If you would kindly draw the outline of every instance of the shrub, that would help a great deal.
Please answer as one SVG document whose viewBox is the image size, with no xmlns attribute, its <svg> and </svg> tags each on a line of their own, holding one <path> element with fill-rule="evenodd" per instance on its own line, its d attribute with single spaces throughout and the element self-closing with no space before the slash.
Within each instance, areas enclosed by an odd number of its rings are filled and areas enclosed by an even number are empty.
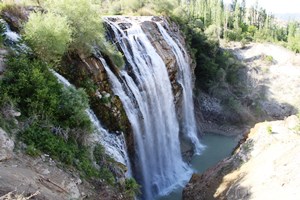
<svg viewBox="0 0 300 200">
<path fill-rule="evenodd" d="M 56 112 L 58 108 L 59 102 L 59 91 L 61 91 L 62 87 L 57 81 L 56 79 L 48 69 L 46 65 L 39 61 L 26 59 L 26 57 L 21 55 L 20 57 L 10 57 L 7 62 L 7 66 L 8 66 L 2 85 L 3 90 L 16 102 L 18 108 L 22 111 L 22 115 L 28 117 L 36 115 L 40 117 L 46 117 L 44 116 L 52 117 Z"/>
<path fill-rule="evenodd" d="M 69 24 L 72 31 L 72 42 L 70 46 L 70 50 L 75 50 L 80 53 L 86 55 L 90 54 L 94 45 L 101 43 L 105 40 L 104 35 L 104 29 L 102 21 L 98 11 L 98 7 L 90 0 L 49 0 L 45 2 L 45 7 L 50 11 L 61 16 L 66 18 Z"/>
<path fill-rule="evenodd" d="M 269 64 L 275 63 L 274 62 L 274 58 L 270 55 L 264 55 L 263 53 L 262 58 L 263 60 Z"/>
<path fill-rule="evenodd" d="M 67 165 L 72 165 L 76 166 L 76 168 L 82 172 L 82 175 L 88 178 L 93 177 L 99 177 L 99 171 L 94 167 L 89 155 L 88 150 L 82 146 L 80 146 L 73 140 L 66 141 L 62 138 L 53 134 L 49 130 L 40 127 L 35 124 L 32 125 L 19 135 L 20 139 L 28 145 L 26 151 L 30 156 L 36 156 L 40 154 L 40 151 L 44 152 L 48 154 L 53 158 L 62 162 Z"/>
<path fill-rule="evenodd" d="M 115 182 L 115 178 L 111 171 L 106 167 L 102 167 L 100 168 L 99 177 L 104 180 L 111 185 L 113 185 Z"/>
<path fill-rule="evenodd" d="M 242 29 L 239 29 L 235 30 L 228 30 L 224 32 L 225 36 L 225 38 L 229 40 L 230 41 L 240 41 L 242 38 Z"/>
<path fill-rule="evenodd" d="M 34 51 L 39 57 L 41 59 L 45 61 L 59 61 L 62 56 L 66 51 L 71 40 L 71 36 L 72 32 L 66 18 L 55 14 L 50 12 L 45 14 L 37 13 L 31 13 L 28 21 L 25 26 L 24 31 L 24 36 L 28 43 L 30 44 Z"/>
<path fill-rule="evenodd" d="M 59 108 L 59 112 L 57 113 L 59 121 L 66 127 L 80 127 L 87 130 L 91 131 L 91 125 L 90 120 L 87 115 L 85 111 L 86 108 L 88 108 L 88 97 L 84 90 L 80 88 L 78 89 L 73 88 L 75 87 L 70 87 L 66 88 L 62 88 L 62 92 L 60 98 Z"/>
<path fill-rule="evenodd" d="M 37 150 L 33 144 L 30 145 L 28 145 L 26 149 L 26 153 L 31 156 L 34 157 L 36 157 L 40 155 L 41 153 L 38 149 Z"/>
<path fill-rule="evenodd" d="M 159 13 L 163 14 L 167 14 L 165 15 L 169 16 L 173 10 L 177 7 L 177 3 L 176 1 L 168 0 L 154 0 L 153 2 L 154 10 Z"/>
<path fill-rule="evenodd" d="M 85 111 L 88 106 L 88 99 L 85 91 L 81 89 L 77 90 L 74 88 L 65 88 L 57 81 L 56 77 L 52 74 L 44 63 L 36 60 L 31 60 L 21 55 L 20 57 L 12 57 L 8 59 L 7 64 L 8 68 L 5 74 L 4 80 L 0 83 L 0 87 L 7 98 L 11 99 L 20 110 L 24 119 L 27 117 L 34 118 L 41 123 L 40 125 L 51 127 L 57 127 L 62 130 L 61 132 L 68 134 L 65 138 L 71 137 L 76 140 L 80 139 L 92 131 L 91 123 Z"/>
<path fill-rule="evenodd" d="M 220 36 L 220 28 L 213 24 L 214 25 L 210 25 L 205 31 L 205 34 L 210 38 L 214 39 L 218 39 Z"/>
<path fill-rule="evenodd" d="M 111 44 L 107 42 L 103 42 L 105 43 L 99 44 L 102 53 L 108 56 L 108 60 L 109 58 L 113 64 L 120 69 L 125 65 L 125 60 L 124 62 L 123 56 L 116 48 L 116 47 Z"/>
<path fill-rule="evenodd" d="M 129 197 L 133 198 L 137 195 L 141 193 L 140 189 L 140 185 L 134 180 L 136 179 L 130 178 L 128 179 L 126 179 L 125 182 L 125 192 Z"/>
<path fill-rule="evenodd" d="M 268 134 L 272 134 L 273 132 L 272 127 L 273 126 L 269 125 L 267 127 L 267 132 Z"/>
</svg>

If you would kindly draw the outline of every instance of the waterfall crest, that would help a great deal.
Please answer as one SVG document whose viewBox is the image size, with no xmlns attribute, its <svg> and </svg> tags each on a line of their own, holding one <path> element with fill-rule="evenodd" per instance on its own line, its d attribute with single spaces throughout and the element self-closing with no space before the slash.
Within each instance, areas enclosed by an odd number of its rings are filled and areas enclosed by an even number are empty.
<svg viewBox="0 0 300 200">
<path fill-rule="evenodd" d="M 183 162 L 180 150 L 179 131 L 179 123 L 176 114 L 172 89 L 167 70 L 165 64 L 143 31 L 139 23 L 132 21 L 125 17 L 121 20 L 131 25 L 123 30 L 124 26 L 119 24 L 108 17 L 105 20 L 112 30 L 116 41 L 122 50 L 129 65 L 117 75 L 113 73 L 106 63 L 104 59 L 100 58 L 109 77 L 114 93 L 120 97 L 134 133 L 134 139 L 136 152 L 135 159 L 135 170 L 138 180 L 142 185 L 143 199 L 154 199 L 158 195 L 162 195 L 168 191 L 182 180 L 186 179 L 192 170 Z M 193 108 L 187 104 L 193 104 L 192 100 L 191 91 L 191 72 L 186 70 L 189 66 L 185 60 L 185 64 L 180 64 L 179 80 L 186 94 L 184 94 L 184 122 L 186 127 L 184 131 L 187 132 L 187 136 L 191 138 L 195 147 L 200 149 L 200 144 L 196 135 L 195 126 L 194 114 L 188 112 L 193 112 Z M 183 54 L 182 57 L 178 56 L 177 62 L 184 60 Z M 144 19 L 151 20 L 151 18 L 145 18 Z M 175 45 L 170 42 L 169 45 Z"/>
</svg>

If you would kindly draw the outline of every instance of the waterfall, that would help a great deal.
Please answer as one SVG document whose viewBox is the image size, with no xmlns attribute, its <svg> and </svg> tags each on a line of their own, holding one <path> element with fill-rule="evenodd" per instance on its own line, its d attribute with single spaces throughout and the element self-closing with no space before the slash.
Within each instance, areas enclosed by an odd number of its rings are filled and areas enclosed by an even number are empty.
<svg viewBox="0 0 300 200">
<path fill-rule="evenodd" d="M 0 25 L 4 29 L 4 33 L 3 31 L 2 36 L 4 36 L 4 40 L 3 42 L 6 46 L 7 45 L 17 53 L 26 52 L 30 52 L 31 50 L 28 46 L 24 44 L 25 43 L 21 40 L 21 36 L 17 33 L 11 30 L 8 24 L 2 19 L 0 19 Z"/>
<path fill-rule="evenodd" d="M 158 55 L 155 49 L 141 28 L 139 24 L 126 18 L 122 18 L 122 21 L 130 22 L 131 26 L 124 32 L 117 22 L 113 22 L 108 18 L 104 19 L 113 31 L 118 44 L 122 50 L 130 66 L 127 66 L 128 70 L 120 70 L 119 74 L 115 75 L 110 69 L 102 58 L 100 58 L 109 77 L 114 93 L 120 97 L 127 115 L 132 126 L 136 151 L 135 162 L 135 170 L 138 171 L 137 178 L 142 185 L 143 199 L 152 200 L 158 195 L 166 193 L 182 180 L 187 179 L 191 173 L 191 169 L 183 162 L 180 151 L 179 130 L 179 125 L 176 114 L 172 89 L 167 70 L 162 58 Z M 182 79 L 182 88 L 187 86 Z M 183 68 L 181 73 L 185 73 Z M 184 101 L 189 101 L 189 98 Z M 191 101 L 187 103 L 194 103 Z"/>
<path fill-rule="evenodd" d="M 182 104 L 183 116 L 182 125 L 183 129 L 182 131 L 189 140 L 190 140 L 194 147 L 195 153 L 200 154 L 200 153 L 204 147 L 201 145 L 197 136 L 197 131 L 194 113 L 194 109 L 192 89 L 192 76 L 190 66 L 188 62 L 187 53 L 182 45 L 179 41 L 175 42 L 172 38 L 160 23 L 156 22 L 157 27 L 158 26 L 159 30 L 162 35 L 164 39 L 172 49 L 173 52 L 176 58 L 177 63 L 179 67 L 178 78 L 178 82 L 181 84 L 183 92 L 183 99 Z"/>
<path fill-rule="evenodd" d="M 93 143 L 100 143 L 104 147 L 106 155 L 107 154 L 116 161 L 125 165 L 128 169 L 127 176 L 131 176 L 131 169 L 128 155 L 127 154 L 127 150 L 125 140 L 123 133 L 116 134 L 112 134 L 107 131 L 107 130 L 103 128 L 100 122 L 97 118 L 96 116 L 91 109 L 87 109 L 86 112 L 90 119 L 95 129 L 94 133 L 89 137 L 89 141 Z M 73 87 L 69 81 L 59 74 L 53 70 L 50 70 L 65 87 Z"/>
</svg>

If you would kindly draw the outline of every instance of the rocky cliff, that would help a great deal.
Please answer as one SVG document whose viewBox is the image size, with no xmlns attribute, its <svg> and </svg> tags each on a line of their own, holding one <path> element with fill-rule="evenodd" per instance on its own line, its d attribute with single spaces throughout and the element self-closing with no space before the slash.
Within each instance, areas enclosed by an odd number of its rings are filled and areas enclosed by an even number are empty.
<svg viewBox="0 0 300 200">
<path fill-rule="evenodd" d="M 244 46 L 237 42 L 224 43 L 224 40 L 221 44 L 221 48 L 232 53 L 233 57 L 226 62 L 223 66 L 234 66 L 233 69 L 226 72 L 226 79 L 233 78 L 234 81 L 232 85 L 220 78 L 217 82 L 210 90 L 209 95 L 199 91 L 195 96 L 195 106 L 197 114 L 202 130 L 211 132 L 222 133 L 229 135 L 237 135 L 244 132 L 256 123 L 264 121 L 281 120 L 286 117 L 297 113 L 299 109 L 299 97 L 300 89 L 298 81 L 300 78 L 300 56 L 278 45 L 267 43 L 251 43 Z"/>
<path fill-rule="evenodd" d="M 31 196 L 34 199 L 60 199 L 64 200 L 71 199 L 124 199 L 124 196 L 115 188 L 107 184 L 100 180 L 96 183 L 92 184 L 82 179 L 76 171 L 71 169 L 66 170 L 61 167 L 61 164 L 50 158 L 49 155 L 45 154 L 35 158 L 24 154 L 21 150 L 15 151 L 15 143 L 7 133 L 0 128 L 0 144 L 1 148 L 0 153 L 0 199 L 24 199 Z"/>
<path fill-rule="evenodd" d="M 297 199 L 300 195 L 298 189 L 300 185 L 299 172 L 299 155 L 300 149 L 299 122 L 299 117 L 292 116 L 282 121 L 265 122 L 257 124 L 250 132 L 242 143 L 235 151 L 231 157 L 225 159 L 212 168 L 208 169 L 205 173 L 200 175 L 194 174 L 189 183 L 184 190 L 183 195 L 184 200 L 234 199 Z"/>
</svg>

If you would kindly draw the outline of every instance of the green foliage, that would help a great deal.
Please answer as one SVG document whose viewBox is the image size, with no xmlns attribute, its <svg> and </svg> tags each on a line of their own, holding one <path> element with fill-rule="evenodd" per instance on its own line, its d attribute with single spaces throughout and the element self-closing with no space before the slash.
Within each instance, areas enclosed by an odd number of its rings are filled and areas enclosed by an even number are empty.
<svg viewBox="0 0 300 200">
<path fill-rule="evenodd" d="M 48 67 L 44 63 L 37 60 L 27 58 L 23 54 L 18 57 L 10 57 L 7 61 L 7 69 L 4 77 L 0 82 L 0 88 L 2 92 L 0 96 L 0 105 L 3 110 L 8 101 L 19 109 L 22 114 L 20 120 L 25 125 L 23 131 L 18 136 L 27 146 L 26 152 L 30 155 L 36 156 L 43 152 L 47 153 L 53 158 L 69 166 L 74 166 L 81 171 L 83 176 L 88 177 L 100 177 L 101 173 L 105 175 L 105 172 L 100 171 L 95 168 L 91 160 L 91 156 L 88 150 L 82 143 L 82 138 L 92 131 L 91 123 L 85 111 L 88 106 L 88 99 L 85 91 L 81 89 L 77 90 L 73 87 L 65 88 L 59 83 L 54 75 L 50 72 Z"/>
<path fill-rule="evenodd" d="M 83 89 L 80 89 L 76 90 L 76 89 L 72 87 L 67 87 L 69 88 L 63 88 L 61 93 L 60 98 L 59 110 L 64 112 L 59 112 L 58 115 L 58 119 L 63 126 L 64 127 L 80 127 L 80 129 L 84 130 L 87 132 L 91 132 L 92 129 L 90 120 L 87 115 L 85 111 L 86 108 L 88 108 L 88 99 L 87 95 Z"/>
<path fill-rule="evenodd" d="M 84 174 L 81 174 L 87 178 L 92 177 L 98 177 L 99 173 L 93 165 L 88 152 L 87 149 L 79 145 L 73 140 L 66 141 L 62 138 L 52 133 L 47 129 L 41 127 L 37 125 L 32 125 L 19 135 L 20 139 L 28 145 L 26 151 L 29 155 L 36 156 L 40 154 L 40 151 L 49 154 L 52 158 L 56 159 L 69 166 L 73 165 Z"/>
<path fill-rule="evenodd" d="M 140 189 L 140 185 L 134 180 L 136 179 L 130 178 L 128 179 L 126 179 L 125 182 L 125 192 L 130 198 L 134 198 L 137 195 L 141 193 Z"/>
<path fill-rule="evenodd" d="M 59 61 L 62 56 L 66 51 L 70 42 L 71 42 L 71 38 L 72 32 L 68 23 L 67 18 L 50 12 L 44 14 L 38 13 L 30 13 L 29 19 L 24 28 L 24 37 L 31 46 L 36 54 L 40 57 L 39 58 L 45 61 Z"/>
<path fill-rule="evenodd" d="M 300 53 L 300 32 L 299 35 L 298 35 L 294 37 L 290 37 L 288 40 L 288 48 L 297 53 Z"/>
<path fill-rule="evenodd" d="M 100 145 L 96 145 L 94 149 L 93 154 L 95 158 L 95 159 L 104 158 L 105 156 L 105 150 L 103 146 L 99 144 Z"/>
<path fill-rule="evenodd" d="M 272 134 L 273 132 L 272 127 L 273 126 L 269 125 L 267 127 L 267 132 L 268 134 Z"/>
<path fill-rule="evenodd" d="M 94 158 L 99 166 L 100 167 L 99 176 L 102 179 L 106 180 L 106 182 L 112 185 L 115 183 L 115 179 L 112 173 L 108 168 L 107 166 L 113 164 L 115 164 L 113 159 L 112 159 L 106 154 L 103 146 L 99 144 L 97 145 L 96 145 L 93 152 Z"/>
<path fill-rule="evenodd" d="M 109 43 L 105 42 L 103 44 L 99 44 L 100 48 L 103 53 L 104 54 L 108 56 L 108 60 L 109 58 L 113 64 L 120 69 L 125 65 L 125 62 L 122 54 L 116 48 L 116 47 Z"/>
<path fill-rule="evenodd" d="M 215 39 L 221 38 L 220 37 L 220 28 L 215 25 L 211 25 L 205 30 L 205 34 L 209 37 Z"/>
<path fill-rule="evenodd" d="M 246 31 L 250 33 L 253 38 L 255 33 L 256 33 L 257 29 L 257 27 L 253 25 L 251 25 L 247 28 L 249 29 Z"/>
<path fill-rule="evenodd" d="M 46 9 L 54 13 L 66 18 L 69 24 L 72 31 L 72 42 L 70 46 L 70 49 L 81 53 L 87 55 L 91 52 L 92 48 L 95 44 L 99 44 L 105 42 L 104 35 L 104 30 L 101 18 L 98 10 L 98 6 L 94 4 L 91 0 L 46 0 L 45 5 Z"/>
<path fill-rule="evenodd" d="M 155 11 L 162 14 L 170 15 L 172 12 L 177 6 L 177 1 L 169 0 L 155 0 L 153 1 L 154 9 Z"/>
<path fill-rule="evenodd" d="M 103 168 L 100 168 L 99 174 L 99 178 L 100 178 L 104 180 L 111 185 L 113 185 L 115 182 L 115 178 L 111 171 L 106 167 L 101 167 Z"/>
<path fill-rule="evenodd" d="M 21 55 L 20 57 L 12 57 L 8 59 L 7 64 L 8 68 L 1 85 L 2 91 L 10 97 L 15 102 L 17 107 L 22 111 L 22 116 L 27 117 L 35 116 L 39 119 L 50 121 L 54 126 L 58 125 L 64 128 L 72 128 L 85 130 L 82 132 L 91 132 L 91 124 L 84 110 L 88 107 L 88 99 L 86 93 L 81 89 L 77 90 L 74 88 L 65 88 L 59 83 L 57 81 L 56 77 L 52 74 L 44 63 L 36 60 L 31 60 Z"/>
<path fill-rule="evenodd" d="M 31 156 L 34 157 L 36 157 L 40 155 L 41 153 L 38 149 L 37 150 L 33 144 L 30 145 L 29 144 L 26 148 L 26 153 Z"/>
<path fill-rule="evenodd" d="M 143 1 L 141 0 L 127 0 L 122 2 L 123 4 L 124 13 L 137 12 L 143 5 Z"/>
<path fill-rule="evenodd" d="M 62 85 L 58 84 L 56 79 L 48 69 L 46 65 L 38 61 L 30 60 L 23 56 L 18 57 L 10 57 L 7 62 L 8 68 L 5 74 L 5 77 L 2 83 L 3 91 L 7 93 L 16 103 L 18 108 L 22 111 L 22 115 L 27 117 L 36 115 L 42 118 L 46 116 L 53 116 L 56 112 L 58 108 L 59 102 L 59 92 L 62 88 Z"/>
<path fill-rule="evenodd" d="M 262 55 L 262 59 L 269 64 L 272 64 L 274 62 L 274 58 L 270 55 Z"/>
<path fill-rule="evenodd" d="M 235 29 L 233 30 L 228 30 L 223 34 L 225 34 L 225 38 L 231 41 L 241 41 L 242 39 L 242 29 Z"/>
</svg>

